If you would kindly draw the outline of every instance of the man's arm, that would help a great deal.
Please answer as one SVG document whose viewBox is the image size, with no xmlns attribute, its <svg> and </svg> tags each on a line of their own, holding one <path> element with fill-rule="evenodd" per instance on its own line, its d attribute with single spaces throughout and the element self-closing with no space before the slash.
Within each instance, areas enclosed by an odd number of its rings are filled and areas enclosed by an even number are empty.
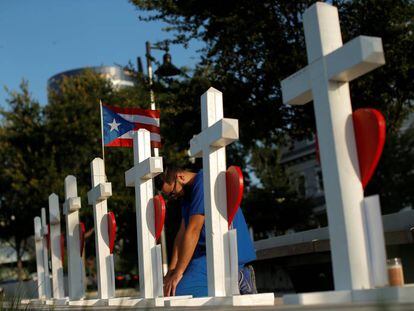
<svg viewBox="0 0 414 311">
<path fill-rule="evenodd" d="M 184 235 L 185 229 L 185 225 L 184 220 L 182 220 L 179 231 L 178 231 L 174 240 L 174 244 L 172 252 L 172 254 L 169 266 L 169 272 L 175 269 L 178 261 L 178 251 L 182 241 Z"/>
<path fill-rule="evenodd" d="M 183 275 L 192 257 L 198 241 L 199 239 L 200 233 L 204 224 L 204 215 L 197 214 L 190 217 L 188 225 L 184 232 L 181 242 L 178 246 L 177 261 L 174 269 L 170 276 L 171 277 L 166 278 L 164 285 L 164 295 L 166 296 L 175 295 L 175 291 L 177 286 Z"/>
</svg>

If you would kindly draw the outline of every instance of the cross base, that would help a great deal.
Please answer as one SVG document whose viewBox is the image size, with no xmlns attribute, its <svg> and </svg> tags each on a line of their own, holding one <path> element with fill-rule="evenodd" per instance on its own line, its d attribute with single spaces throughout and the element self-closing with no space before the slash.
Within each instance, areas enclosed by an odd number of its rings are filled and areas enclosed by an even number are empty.
<svg viewBox="0 0 414 311">
<path fill-rule="evenodd" d="M 52 299 L 53 305 L 67 305 L 69 301 L 69 298 L 67 297 L 63 298 L 56 298 Z"/>
<path fill-rule="evenodd" d="M 275 299 L 273 293 L 260 293 L 262 294 L 243 295 L 239 295 L 223 297 L 206 297 L 187 299 L 177 299 L 164 302 L 166 307 L 186 307 L 209 306 L 271 306 L 275 305 Z"/>
<path fill-rule="evenodd" d="M 53 298 L 45 300 L 44 300 L 31 301 L 28 303 L 33 304 L 39 304 L 39 301 L 40 301 L 40 304 L 51 305 L 67 305 L 69 301 L 69 298 L 67 297 L 65 298 Z"/>
<path fill-rule="evenodd" d="M 69 301 L 68 305 L 79 306 L 105 306 L 106 304 L 106 300 L 108 299 L 86 299 L 84 300 L 77 300 Z"/>
<path fill-rule="evenodd" d="M 111 298 L 107 300 L 107 305 L 110 306 L 134 306 L 139 307 L 137 306 L 149 307 L 153 306 L 153 305 L 145 303 L 145 299 L 141 298 L 121 297 L 117 298 Z"/>
<path fill-rule="evenodd" d="M 284 295 L 283 300 L 284 304 L 316 305 L 331 304 L 339 304 L 355 302 L 355 303 L 368 302 L 378 302 L 382 303 L 389 302 L 393 302 L 414 303 L 414 284 L 410 284 L 402 287 L 387 287 L 370 289 L 352 290 L 331 291 Z"/>
<path fill-rule="evenodd" d="M 109 306 L 132 306 L 140 308 L 140 307 L 144 308 L 153 307 L 161 307 L 165 306 L 165 302 L 167 301 L 176 300 L 181 299 L 179 300 L 184 300 L 192 298 L 191 294 L 188 296 L 182 296 L 166 297 L 146 298 L 148 299 L 143 298 L 121 297 L 108 299 L 107 304 Z"/>
<path fill-rule="evenodd" d="M 26 304 L 35 305 L 45 304 L 46 299 L 42 298 L 38 299 L 23 299 L 19 302 L 22 304 Z"/>
<path fill-rule="evenodd" d="M 45 301 L 44 304 L 47 305 L 54 305 L 54 301 L 51 299 L 49 299 Z"/>
</svg>

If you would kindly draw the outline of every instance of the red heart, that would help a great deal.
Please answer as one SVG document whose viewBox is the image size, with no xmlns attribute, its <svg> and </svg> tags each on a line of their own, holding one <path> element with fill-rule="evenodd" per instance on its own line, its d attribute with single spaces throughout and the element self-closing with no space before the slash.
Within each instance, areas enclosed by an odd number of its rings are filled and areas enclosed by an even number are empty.
<svg viewBox="0 0 414 311">
<path fill-rule="evenodd" d="M 353 112 L 353 119 L 359 164 L 362 186 L 365 188 L 372 176 L 379 161 L 385 143 L 386 127 L 385 120 L 381 112 L 375 109 L 359 109 Z"/>
<path fill-rule="evenodd" d="M 156 195 L 154 198 L 154 202 L 155 220 L 155 240 L 156 238 L 157 242 L 161 235 L 162 230 L 164 225 L 166 210 L 166 206 L 164 198 L 160 195 Z"/>
<path fill-rule="evenodd" d="M 108 212 L 107 217 L 108 215 L 108 226 L 109 242 L 109 246 L 110 252 L 112 255 L 113 251 L 115 242 L 117 226 L 114 213 L 112 212 Z"/>
<path fill-rule="evenodd" d="M 85 231 L 86 233 L 85 224 L 82 222 L 80 222 L 79 225 L 80 247 L 80 256 L 82 257 L 85 246 Z"/>
<path fill-rule="evenodd" d="M 233 220 L 242 200 L 244 188 L 243 174 L 239 166 L 230 166 L 226 172 L 226 179 L 227 201 L 227 210 L 228 224 L 230 228 Z"/>
</svg>

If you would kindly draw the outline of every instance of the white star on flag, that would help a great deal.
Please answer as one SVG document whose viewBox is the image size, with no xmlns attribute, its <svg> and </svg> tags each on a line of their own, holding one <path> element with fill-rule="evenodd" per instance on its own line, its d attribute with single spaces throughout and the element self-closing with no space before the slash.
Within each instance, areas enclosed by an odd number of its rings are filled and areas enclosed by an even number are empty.
<svg viewBox="0 0 414 311">
<path fill-rule="evenodd" d="M 121 123 L 117 123 L 115 119 L 113 119 L 112 123 L 107 123 L 110 127 L 110 131 L 111 133 L 114 129 L 115 130 L 119 132 L 119 131 L 118 127 L 122 124 Z"/>
</svg>

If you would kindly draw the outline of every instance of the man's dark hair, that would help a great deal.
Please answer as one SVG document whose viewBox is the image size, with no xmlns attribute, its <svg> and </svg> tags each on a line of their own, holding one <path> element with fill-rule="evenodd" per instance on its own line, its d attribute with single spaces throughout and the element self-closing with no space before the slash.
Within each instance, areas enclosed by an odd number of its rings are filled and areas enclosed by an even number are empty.
<svg viewBox="0 0 414 311">
<path fill-rule="evenodd" d="M 163 183 L 167 183 L 169 184 L 173 183 L 175 179 L 177 174 L 181 172 L 186 171 L 186 169 L 173 165 L 166 165 L 162 174 L 158 175 L 155 179 L 155 185 L 156 189 L 161 190 L 162 188 Z"/>
</svg>

